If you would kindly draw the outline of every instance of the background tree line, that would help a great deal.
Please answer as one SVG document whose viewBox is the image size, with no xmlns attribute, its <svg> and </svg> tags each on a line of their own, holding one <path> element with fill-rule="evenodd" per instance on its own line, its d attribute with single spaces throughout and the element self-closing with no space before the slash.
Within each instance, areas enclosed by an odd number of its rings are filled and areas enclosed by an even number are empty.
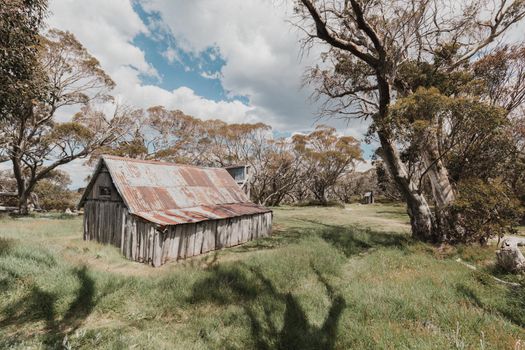
<svg viewBox="0 0 525 350">
<path fill-rule="evenodd" d="M 93 152 L 92 159 L 97 159 L 99 154 L 112 154 L 132 158 L 160 160 L 204 166 L 223 167 L 234 165 L 250 166 L 248 181 L 252 198 L 255 202 L 266 205 L 278 205 L 284 201 L 288 203 L 310 201 L 325 205 L 331 200 L 337 199 L 336 188 L 343 177 L 354 171 L 357 164 L 361 159 L 360 143 L 354 137 L 338 135 L 334 128 L 322 125 L 307 134 L 296 134 L 286 138 L 274 138 L 271 127 L 262 123 L 248 124 L 231 124 L 218 120 L 202 120 L 185 114 L 179 110 L 171 111 L 159 106 L 143 110 L 135 110 L 130 112 L 132 124 L 127 128 L 129 132 L 120 139 Z"/>
</svg>

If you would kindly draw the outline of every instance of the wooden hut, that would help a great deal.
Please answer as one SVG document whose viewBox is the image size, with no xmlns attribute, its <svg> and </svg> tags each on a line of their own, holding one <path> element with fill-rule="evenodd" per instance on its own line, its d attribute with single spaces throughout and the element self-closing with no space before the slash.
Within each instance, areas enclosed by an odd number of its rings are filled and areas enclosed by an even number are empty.
<svg viewBox="0 0 525 350">
<path fill-rule="evenodd" d="M 370 192 L 365 192 L 362 197 L 362 204 L 374 204 L 375 202 L 374 195 L 373 191 L 368 191 Z"/>
<path fill-rule="evenodd" d="M 159 266 L 170 260 L 182 259 L 225 247 L 234 246 L 261 237 L 267 236 L 271 233 L 272 213 L 269 209 L 252 203 L 225 169 L 217 168 L 206 168 L 162 162 L 137 160 L 112 156 L 102 156 L 79 204 L 84 210 L 84 239 L 116 245 L 126 257 L 133 260 Z"/>
</svg>

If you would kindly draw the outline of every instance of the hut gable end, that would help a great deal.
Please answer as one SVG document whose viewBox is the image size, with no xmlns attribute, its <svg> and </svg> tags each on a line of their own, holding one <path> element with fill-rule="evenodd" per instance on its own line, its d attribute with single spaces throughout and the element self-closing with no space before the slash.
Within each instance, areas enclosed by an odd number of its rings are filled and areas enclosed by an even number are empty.
<svg viewBox="0 0 525 350">
<path fill-rule="evenodd" d="M 106 166 L 102 165 L 101 169 L 93 180 L 91 185 L 86 193 L 84 200 L 114 201 L 121 202 L 123 201 L 117 190 L 113 182 L 110 174 Z"/>
</svg>

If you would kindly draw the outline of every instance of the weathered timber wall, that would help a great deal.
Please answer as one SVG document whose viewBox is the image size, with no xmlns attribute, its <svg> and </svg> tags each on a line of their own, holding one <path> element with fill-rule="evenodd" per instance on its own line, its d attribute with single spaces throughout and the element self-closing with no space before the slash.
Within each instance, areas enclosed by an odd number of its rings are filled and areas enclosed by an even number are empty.
<svg viewBox="0 0 525 350">
<path fill-rule="evenodd" d="M 123 222 L 125 219 L 124 212 L 127 213 L 127 209 L 123 202 L 109 201 L 99 201 L 87 200 L 84 206 L 84 216 L 83 220 L 84 232 L 84 240 L 94 240 L 102 243 L 111 244 L 120 247 L 122 240 L 122 232 Z"/>
<path fill-rule="evenodd" d="M 227 247 L 235 246 L 257 238 L 269 236 L 271 234 L 272 212 L 248 216 L 235 217 L 227 219 L 204 221 L 193 224 L 184 224 L 167 227 L 166 231 L 161 234 L 161 241 L 160 245 L 162 252 L 154 257 L 153 265 L 158 266 L 170 260 L 182 259 L 206 253 L 215 250 Z"/>
<path fill-rule="evenodd" d="M 122 202 L 112 201 L 87 200 L 84 207 L 84 239 L 113 245 L 119 247 L 124 256 L 131 260 L 147 263 L 157 267 L 169 261 L 181 259 L 206 253 L 210 251 L 233 246 L 271 234 L 272 212 L 267 213 L 217 220 L 213 220 L 169 226 L 162 231 L 154 224 L 129 214 L 127 209 Z"/>
</svg>

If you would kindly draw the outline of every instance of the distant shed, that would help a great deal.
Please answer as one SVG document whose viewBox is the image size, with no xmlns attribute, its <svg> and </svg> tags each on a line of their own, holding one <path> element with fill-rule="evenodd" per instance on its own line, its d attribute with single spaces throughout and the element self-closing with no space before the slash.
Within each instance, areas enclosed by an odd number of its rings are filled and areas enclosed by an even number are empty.
<svg viewBox="0 0 525 350">
<path fill-rule="evenodd" d="M 248 197 L 250 196 L 250 188 L 249 184 L 250 176 L 250 166 L 246 165 L 232 165 L 224 167 L 236 182 L 241 188 Z"/>
<path fill-rule="evenodd" d="M 271 233 L 272 213 L 269 209 L 252 203 L 226 170 L 219 168 L 206 168 L 162 162 L 137 160 L 112 156 L 103 156 L 97 166 L 92 178 L 81 199 L 79 206 L 84 208 L 84 239 L 116 245 L 126 257 L 133 260 L 159 266 L 170 260 L 182 259 L 225 247 L 235 246 L 257 238 L 267 236 Z"/>
</svg>

